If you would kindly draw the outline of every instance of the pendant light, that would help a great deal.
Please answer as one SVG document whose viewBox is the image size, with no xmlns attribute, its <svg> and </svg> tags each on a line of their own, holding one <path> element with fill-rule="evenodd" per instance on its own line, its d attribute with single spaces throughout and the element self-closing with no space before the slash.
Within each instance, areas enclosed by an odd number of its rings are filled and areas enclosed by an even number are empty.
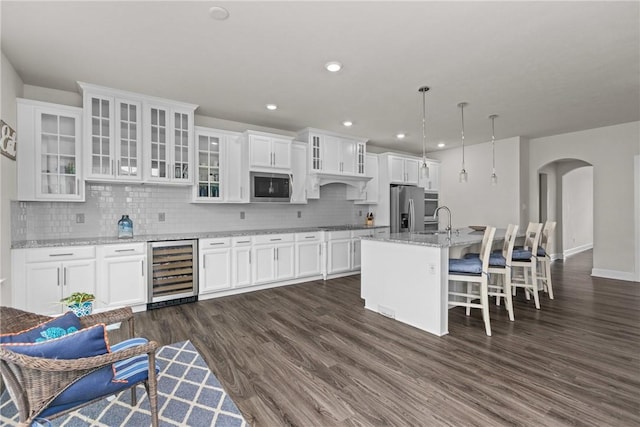
<svg viewBox="0 0 640 427">
<path fill-rule="evenodd" d="M 422 94 L 423 109 L 422 124 L 422 141 L 423 155 L 421 169 L 421 174 L 422 178 L 429 178 L 429 168 L 426 161 L 426 107 L 425 96 L 426 92 L 430 90 L 430 87 L 424 86 L 419 88 L 419 90 Z"/>
<path fill-rule="evenodd" d="M 491 181 L 491 185 L 497 185 L 498 181 L 498 178 L 496 173 L 495 164 L 495 133 L 494 120 L 499 116 L 495 114 L 488 116 L 491 120 L 492 124 L 492 168 Z"/>
<path fill-rule="evenodd" d="M 462 152 L 462 168 L 459 174 L 459 181 L 462 183 L 466 183 L 468 180 L 468 176 L 467 172 L 465 168 L 465 156 L 464 133 L 464 107 L 469 104 L 465 102 L 458 103 L 458 106 L 461 110 L 461 123 L 462 125 L 461 130 Z"/>
</svg>

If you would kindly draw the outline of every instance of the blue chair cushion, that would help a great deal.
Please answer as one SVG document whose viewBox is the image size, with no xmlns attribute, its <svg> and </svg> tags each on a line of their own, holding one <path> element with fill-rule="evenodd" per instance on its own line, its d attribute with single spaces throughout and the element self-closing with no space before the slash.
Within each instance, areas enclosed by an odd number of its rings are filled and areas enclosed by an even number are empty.
<svg viewBox="0 0 640 427">
<path fill-rule="evenodd" d="M 489 266 L 494 267 L 506 267 L 506 261 L 502 254 L 502 250 L 498 251 L 495 251 L 490 254 Z M 472 259 L 474 258 L 479 259 L 479 253 L 468 253 L 464 255 L 464 259 Z"/>
<path fill-rule="evenodd" d="M 63 315 L 42 323 L 36 326 L 20 332 L 16 333 L 0 335 L 0 344 L 11 343 L 32 343 L 45 341 L 51 339 L 58 338 L 77 331 L 81 329 L 81 325 L 77 316 L 73 312 L 69 311 Z"/>
<path fill-rule="evenodd" d="M 532 254 L 530 250 L 525 250 L 521 248 L 517 249 L 514 248 L 512 256 L 512 260 L 519 261 L 528 261 L 532 258 Z"/>
<path fill-rule="evenodd" d="M 545 257 L 547 255 L 545 249 L 541 247 L 538 247 L 537 254 L 538 257 Z"/>
<path fill-rule="evenodd" d="M 106 335 L 106 329 L 103 323 L 56 338 L 32 343 L 9 343 L 1 344 L 3 348 L 10 350 L 16 353 L 24 354 L 28 356 L 55 359 L 74 359 L 99 355 L 109 352 Z"/>
<path fill-rule="evenodd" d="M 41 413 L 40 417 L 46 417 L 104 396 L 109 396 L 140 382 L 145 381 L 148 377 L 148 356 L 144 354 L 117 362 L 111 366 L 106 366 L 82 378 L 65 390 Z M 116 352 L 134 346 L 147 343 L 145 338 L 134 338 L 111 346 L 111 351 Z M 159 373 L 159 368 L 156 364 L 155 371 Z"/>
<path fill-rule="evenodd" d="M 482 271 L 482 264 L 479 258 L 471 258 L 467 259 L 449 259 L 449 273 L 466 274 L 480 274 Z"/>
</svg>

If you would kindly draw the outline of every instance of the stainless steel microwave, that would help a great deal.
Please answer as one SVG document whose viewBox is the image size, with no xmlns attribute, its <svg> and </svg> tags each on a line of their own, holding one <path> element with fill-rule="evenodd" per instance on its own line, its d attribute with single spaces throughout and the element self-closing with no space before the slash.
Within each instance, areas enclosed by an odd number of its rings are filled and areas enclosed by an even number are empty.
<svg viewBox="0 0 640 427">
<path fill-rule="evenodd" d="M 291 194 L 291 180 L 290 176 L 286 174 L 251 172 L 250 177 L 250 202 L 290 202 Z"/>
</svg>

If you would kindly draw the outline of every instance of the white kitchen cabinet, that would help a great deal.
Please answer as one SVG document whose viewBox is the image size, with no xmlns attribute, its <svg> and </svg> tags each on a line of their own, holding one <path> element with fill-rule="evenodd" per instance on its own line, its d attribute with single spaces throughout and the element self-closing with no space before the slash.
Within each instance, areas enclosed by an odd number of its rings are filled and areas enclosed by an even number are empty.
<svg viewBox="0 0 640 427">
<path fill-rule="evenodd" d="M 240 136 L 228 137 L 225 141 L 225 177 L 226 183 L 224 191 L 225 195 L 225 202 L 232 203 L 248 203 L 250 199 L 248 163 L 246 159 L 246 144 Z"/>
<path fill-rule="evenodd" d="M 428 176 L 424 176 L 420 175 L 419 186 L 424 188 L 426 190 L 435 192 L 439 191 L 440 171 L 440 163 L 436 161 L 430 160 L 426 161 L 429 171 Z"/>
<path fill-rule="evenodd" d="M 300 132 L 299 139 L 307 142 L 309 147 L 309 171 L 314 172 L 328 174 L 353 176 L 354 175 L 366 175 L 366 169 L 365 161 L 366 151 L 366 139 L 356 138 L 311 128 L 307 128 Z"/>
<path fill-rule="evenodd" d="M 53 315 L 62 313 L 66 308 L 59 300 L 75 292 L 86 292 L 96 295 L 96 262 L 95 247 L 91 246 L 83 247 L 62 247 L 12 250 L 12 259 L 13 285 L 12 291 L 14 307 L 40 314 Z"/>
<path fill-rule="evenodd" d="M 243 190 L 245 175 L 248 180 L 248 172 L 242 159 L 243 152 L 241 142 L 237 133 L 201 127 L 195 127 L 197 176 L 196 183 L 193 188 L 193 202 L 222 202 L 239 203 L 243 202 L 244 193 L 249 194 Z"/>
<path fill-rule="evenodd" d="M 131 99 L 121 92 L 84 83 L 78 83 L 83 91 L 84 119 L 84 135 L 87 147 L 84 163 L 86 167 L 85 176 L 87 180 L 98 181 L 118 181 L 137 182 L 142 180 L 141 155 L 142 125 L 142 105 L 140 100 Z"/>
<path fill-rule="evenodd" d="M 416 158 L 409 158 L 391 155 L 393 156 L 388 156 L 390 175 L 389 173 L 390 183 L 403 184 L 418 185 L 419 177 L 419 160 Z"/>
<path fill-rule="evenodd" d="M 323 242 L 322 241 L 322 232 L 310 232 L 306 233 L 296 233 L 295 238 L 296 261 L 295 278 L 306 277 L 321 275 L 323 262 L 322 251 Z"/>
<path fill-rule="evenodd" d="M 199 240 L 199 294 L 205 294 L 232 288 L 231 269 L 231 257 L 232 259 L 231 238 L 211 238 Z"/>
<path fill-rule="evenodd" d="M 82 109 L 66 106 L 22 99 L 17 99 L 17 133 L 19 140 L 17 147 L 17 199 L 28 201 L 84 201 L 85 197 L 82 170 L 82 139 L 81 135 Z"/>
<path fill-rule="evenodd" d="M 307 204 L 307 146 L 303 143 L 294 142 L 291 147 L 292 153 L 292 189 L 290 202 L 293 204 Z"/>
<path fill-rule="evenodd" d="M 294 234 L 274 234 L 270 235 L 253 236 L 253 240 L 254 244 L 252 249 L 253 267 L 253 284 L 260 284 L 289 279 L 293 279 L 295 274 L 294 253 Z"/>
<path fill-rule="evenodd" d="M 352 230 L 351 234 L 352 240 L 352 245 L 351 249 L 352 251 L 352 255 L 351 270 L 360 270 L 361 266 L 361 237 L 366 236 L 374 236 L 374 229 L 364 229 L 362 230 Z"/>
<path fill-rule="evenodd" d="M 274 170 L 289 171 L 291 168 L 291 148 L 292 138 L 290 138 L 278 135 L 252 131 L 246 131 L 249 147 L 249 166 L 250 170 Z"/>
<path fill-rule="evenodd" d="M 369 205 L 378 203 L 378 197 L 379 191 L 378 187 L 379 183 L 379 176 L 378 155 L 366 153 L 366 167 L 367 175 L 373 178 L 369 181 L 368 181 L 362 192 L 357 187 L 349 186 L 347 188 L 347 199 L 354 200 L 354 204 L 364 204 Z"/>
<path fill-rule="evenodd" d="M 193 171 L 191 158 L 194 138 L 193 113 L 195 106 L 186 106 L 149 102 L 144 102 L 143 107 L 144 113 L 143 117 L 145 149 L 145 180 L 151 182 L 178 184 L 193 184 Z"/>
<path fill-rule="evenodd" d="M 146 257 L 146 243 L 127 243 L 97 246 L 98 270 L 98 279 L 96 296 L 99 307 L 110 308 L 125 306 L 144 306 L 147 302 Z"/>
<path fill-rule="evenodd" d="M 243 287 L 252 285 L 252 241 L 251 237 L 244 236 L 232 238 L 232 287 Z"/>
<path fill-rule="evenodd" d="M 327 252 L 327 274 L 341 273 L 351 271 L 352 267 L 352 255 L 353 257 L 351 232 L 347 230 L 345 231 L 326 232 Z"/>
</svg>

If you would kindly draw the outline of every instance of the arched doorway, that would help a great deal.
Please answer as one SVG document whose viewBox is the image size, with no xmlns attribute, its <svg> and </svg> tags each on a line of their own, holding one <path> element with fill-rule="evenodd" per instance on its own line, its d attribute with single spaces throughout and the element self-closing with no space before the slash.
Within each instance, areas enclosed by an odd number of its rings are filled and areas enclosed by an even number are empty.
<svg viewBox="0 0 640 427">
<path fill-rule="evenodd" d="M 593 166 L 589 163 L 576 159 L 559 159 L 545 165 L 538 169 L 538 184 L 539 197 L 538 216 L 541 222 L 548 220 L 557 222 L 555 239 L 551 252 L 553 259 L 563 258 L 593 248 Z"/>
</svg>

